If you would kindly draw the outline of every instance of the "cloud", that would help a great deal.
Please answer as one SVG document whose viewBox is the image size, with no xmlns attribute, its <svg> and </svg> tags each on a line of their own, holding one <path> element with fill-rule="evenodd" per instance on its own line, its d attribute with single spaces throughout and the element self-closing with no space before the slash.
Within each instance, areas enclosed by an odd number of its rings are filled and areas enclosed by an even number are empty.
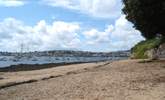
<svg viewBox="0 0 165 100">
<path fill-rule="evenodd" d="M 80 11 L 82 13 L 87 14 L 94 17 L 103 18 L 116 18 L 120 16 L 121 12 L 122 4 L 120 0 L 103 0 L 105 1 L 101 0 L 42 0 L 43 4 L 46 4 L 53 7 L 60 7 L 72 10 Z"/>
<path fill-rule="evenodd" d="M 9 7 L 15 7 L 22 6 L 26 3 L 25 2 L 24 0 L 0 0 L 0 6 Z"/>
<path fill-rule="evenodd" d="M 97 45 L 101 44 L 102 43 L 108 43 L 110 40 L 109 36 L 110 38 L 110 34 L 107 32 L 101 32 L 96 29 L 91 29 L 91 30 L 83 32 L 82 34 L 86 37 L 87 41 L 87 44 L 92 45 L 96 44 Z"/>
<path fill-rule="evenodd" d="M 51 25 L 47 24 L 44 20 L 42 20 L 32 27 L 33 26 L 23 25 L 25 24 L 21 21 L 17 20 L 13 18 L 7 18 L 0 22 L 0 51 L 16 51 L 20 50 L 20 47 L 23 42 L 24 46 L 24 50 L 25 50 L 29 49 L 33 51 L 36 50 L 45 50 L 64 49 L 71 49 L 76 48 L 78 47 L 80 42 L 78 34 L 75 32 L 80 29 L 79 24 L 77 23 L 70 23 L 59 21 L 54 21 Z"/>
<path fill-rule="evenodd" d="M 0 22 L 0 51 L 20 51 L 21 44 L 23 43 L 24 45 L 24 50 L 28 50 L 28 49 L 32 51 L 39 50 L 50 50 L 63 49 L 82 50 L 103 51 L 110 51 L 125 50 L 129 49 L 135 45 L 138 42 L 145 39 L 141 36 L 140 32 L 134 29 L 131 23 L 130 23 L 125 19 L 125 15 L 121 15 L 115 22 L 115 24 L 106 26 L 104 30 L 102 31 L 101 31 L 96 28 L 84 29 L 82 23 L 81 25 L 77 22 L 75 22 L 53 21 L 50 25 L 44 20 L 39 21 L 36 25 L 32 26 L 26 25 L 21 21 L 14 18 L 7 18 Z"/>
<path fill-rule="evenodd" d="M 140 41 L 144 40 L 144 39 L 141 35 L 141 33 L 137 30 L 134 29 L 132 24 L 126 20 L 125 15 L 121 15 L 121 16 L 118 20 L 117 19 L 115 24 L 114 27 L 115 27 L 114 31 L 111 32 L 111 38 L 115 41 L 117 41 L 112 43 L 111 42 L 112 47 L 116 48 L 117 49 L 121 49 L 122 51 L 122 49 L 126 50 L 124 49 L 129 49 L 139 42 Z"/>
<path fill-rule="evenodd" d="M 134 29 L 132 24 L 128 22 L 125 18 L 125 15 L 121 15 L 121 17 L 120 18 L 116 20 L 114 25 L 108 25 L 105 29 L 104 31 L 100 31 L 96 29 L 92 29 L 84 32 L 83 35 L 86 37 L 87 41 L 87 45 L 92 45 L 90 46 L 94 45 L 98 47 L 95 48 L 99 48 L 99 46 L 105 45 L 109 45 L 109 47 L 105 49 L 113 51 L 120 50 L 127 50 L 134 46 L 137 43 L 142 40 L 144 40 L 144 38 L 142 37 L 140 32 Z"/>
</svg>

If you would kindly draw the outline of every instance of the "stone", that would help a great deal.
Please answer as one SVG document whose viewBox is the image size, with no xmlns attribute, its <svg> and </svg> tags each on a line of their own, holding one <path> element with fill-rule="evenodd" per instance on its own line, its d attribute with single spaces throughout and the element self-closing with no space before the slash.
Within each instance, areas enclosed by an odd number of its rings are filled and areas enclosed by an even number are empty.
<svg viewBox="0 0 165 100">
<path fill-rule="evenodd" d="M 147 55 L 149 59 L 153 60 L 158 59 L 162 59 L 163 58 L 164 60 L 165 56 L 165 43 L 163 44 L 161 44 L 158 48 L 154 48 L 146 51 L 146 55 Z"/>
</svg>

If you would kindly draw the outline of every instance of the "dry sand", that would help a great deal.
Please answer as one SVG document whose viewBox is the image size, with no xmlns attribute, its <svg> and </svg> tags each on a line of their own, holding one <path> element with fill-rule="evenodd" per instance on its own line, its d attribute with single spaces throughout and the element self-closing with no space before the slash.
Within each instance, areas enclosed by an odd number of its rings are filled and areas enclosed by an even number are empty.
<svg viewBox="0 0 165 100">
<path fill-rule="evenodd" d="M 80 64 L 76 65 L 63 66 L 59 67 L 46 69 L 31 71 L 9 72 L 0 72 L 0 100 L 165 100 L 165 61 L 158 61 L 142 63 L 139 63 L 139 60 L 125 60 L 121 61 L 116 61 L 112 63 L 107 62 L 97 63 Z"/>
</svg>

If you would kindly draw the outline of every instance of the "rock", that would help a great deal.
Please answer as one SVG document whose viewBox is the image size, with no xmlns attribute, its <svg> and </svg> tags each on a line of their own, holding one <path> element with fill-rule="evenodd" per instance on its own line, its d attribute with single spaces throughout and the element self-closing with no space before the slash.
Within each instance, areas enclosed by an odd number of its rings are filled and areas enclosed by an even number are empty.
<svg viewBox="0 0 165 100">
<path fill-rule="evenodd" d="M 157 51 L 158 57 L 161 58 L 165 58 L 165 43 L 161 45 L 160 45 Z"/>
<path fill-rule="evenodd" d="M 132 53 L 130 56 L 130 59 L 136 59 L 135 54 L 136 53 Z"/>
<path fill-rule="evenodd" d="M 153 60 L 158 59 L 165 58 L 165 43 L 163 44 L 161 44 L 158 48 L 154 48 L 146 51 L 146 55 L 147 55 L 149 59 Z"/>
<path fill-rule="evenodd" d="M 157 50 L 157 48 L 152 48 L 154 49 L 147 50 L 145 54 L 147 55 L 148 59 L 153 60 L 158 59 Z"/>
</svg>

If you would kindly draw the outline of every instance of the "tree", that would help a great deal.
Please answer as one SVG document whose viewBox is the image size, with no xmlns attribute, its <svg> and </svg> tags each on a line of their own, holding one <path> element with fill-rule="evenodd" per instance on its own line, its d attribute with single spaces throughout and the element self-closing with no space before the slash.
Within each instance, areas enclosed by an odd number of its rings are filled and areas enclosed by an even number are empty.
<svg viewBox="0 0 165 100">
<path fill-rule="evenodd" d="M 126 14 L 126 19 L 134 24 L 134 26 L 137 30 L 141 31 L 142 34 L 145 38 L 149 39 L 154 38 L 159 35 L 163 36 L 164 38 L 165 34 L 165 0 L 123 0 L 124 5 L 125 5 L 123 9 L 124 14 Z"/>
</svg>

